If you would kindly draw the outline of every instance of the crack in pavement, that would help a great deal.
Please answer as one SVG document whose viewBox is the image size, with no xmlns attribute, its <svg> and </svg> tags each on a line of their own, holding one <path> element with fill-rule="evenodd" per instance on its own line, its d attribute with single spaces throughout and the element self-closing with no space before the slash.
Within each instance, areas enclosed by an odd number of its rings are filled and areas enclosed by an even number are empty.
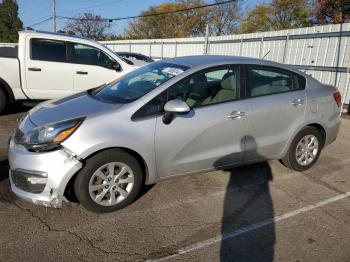
<svg viewBox="0 0 350 262">
<path fill-rule="evenodd" d="M 35 214 L 34 213 L 31 209 L 23 207 L 20 205 L 8 199 L 7 198 L 8 203 L 12 204 L 13 205 L 19 209 L 26 212 L 30 214 L 31 217 L 36 219 L 50 232 L 56 232 L 69 234 L 77 239 L 82 243 L 86 244 L 90 247 L 105 254 L 110 255 L 114 254 L 115 255 L 122 255 L 133 256 L 137 257 L 137 259 L 145 260 L 148 258 L 141 253 L 133 252 L 113 251 L 107 250 L 103 248 L 98 246 L 90 239 L 86 237 L 86 238 L 83 237 L 76 233 L 69 230 L 63 229 L 58 229 L 54 228 L 46 221 L 41 217 Z"/>
</svg>

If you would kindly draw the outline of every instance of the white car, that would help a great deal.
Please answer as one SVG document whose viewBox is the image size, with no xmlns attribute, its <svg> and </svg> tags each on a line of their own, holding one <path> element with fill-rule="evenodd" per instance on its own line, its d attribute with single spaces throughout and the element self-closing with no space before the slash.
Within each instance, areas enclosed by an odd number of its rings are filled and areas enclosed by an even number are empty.
<svg viewBox="0 0 350 262">
<path fill-rule="evenodd" d="M 110 82 L 135 69 L 138 66 L 128 64 L 121 58 L 111 50 L 97 42 L 88 39 L 57 33 L 40 32 L 31 30 L 19 32 L 19 42 L 17 46 L 0 48 L 0 113 L 3 111 L 8 103 L 19 100 L 43 100 L 52 99 L 73 94 L 85 90 Z"/>
</svg>

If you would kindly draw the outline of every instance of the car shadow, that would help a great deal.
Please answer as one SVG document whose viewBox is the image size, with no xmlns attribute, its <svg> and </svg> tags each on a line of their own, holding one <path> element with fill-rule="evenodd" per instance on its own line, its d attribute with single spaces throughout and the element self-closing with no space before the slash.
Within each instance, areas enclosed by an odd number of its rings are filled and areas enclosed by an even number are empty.
<svg viewBox="0 0 350 262">
<path fill-rule="evenodd" d="M 9 173 L 9 164 L 7 158 L 7 154 L 5 157 L 2 151 L 1 149 L 0 152 L 0 202 L 5 203 L 11 202 L 15 200 L 16 198 L 14 194 L 12 192 L 10 188 Z"/>
<path fill-rule="evenodd" d="M 23 105 L 22 103 L 16 102 L 17 103 L 12 103 L 7 106 L 4 111 L 4 112 L 1 113 L 0 116 L 4 116 L 14 114 L 26 112 L 31 109 L 31 107 Z"/>
<path fill-rule="evenodd" d="M 6 180 L 8 180 L 9 176 L 9 165 L 7 160 L 0 160 L 0 182 Z"/>
<path fill-rule="evenodd" d="M 274 217 L 274 210 L 269 188 L 269 183 L 274 178 L 268 162 L 264 162 L 241 167 L 229 168 L 225 168 L 219 167 L 217 163 L 223 163 L 228 156 L 226 156 L 217 160 L 214 165 L 216 169 L 228 172 L 230 175 L 226 190 L 223 207 L 222 227 L 221 230 L 222 238 L 220 250 L 220 261 L 273 261 L 274 257 L 275 233 L 275 226 L 273 220 L 265 226 L 254 230 L 252 225 L 265 221 Z M 258 148 L 254 138 L 250 137 L 249 138 L 251 148 Z M 241 142 L 241 147 L 245 144 L 243 138 Z M 239 233 L 241 229 L 245 229 L 243 233 Z"/>
</svg>

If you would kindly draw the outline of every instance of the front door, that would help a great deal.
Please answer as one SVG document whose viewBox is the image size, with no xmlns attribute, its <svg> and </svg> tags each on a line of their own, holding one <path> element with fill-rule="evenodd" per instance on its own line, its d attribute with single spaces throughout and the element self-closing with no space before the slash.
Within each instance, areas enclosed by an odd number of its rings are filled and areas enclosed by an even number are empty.
<svg viewBox="0 0 350 262">
<path fill-rule="evenodd" d="M 221 169 L 230 165 L 242 162 L 245 148 L 245 143 L 244 138 L 247 131 L 247 120 L 245 116 L 245 111 L 247 110 L 246 103 L 240 99 L 240 72 L 239 67 L 229 66 L 217 67 L 196 73 L 168 89 L 168 100 L 176 99 L 180 99 L 184 101 L 193 109 L 185 115 L 176 114 L 171 124 L 164 124 L 161 115 L 157 117 L 155 140 L 155 145 L 157 168 L 158 175 L 162 177 L 188 173 L 202 170 Z"/>
<path fill-rule="evenodd" d="M 74 88 L 75 92 L 78 92 L 93 88 L 112 81 L 117 78 L 122 76 L 122 69 L 117 70 L 112 67 L 116 62 L 109 56 L 99 49 L 88 45 L 73 43 L 72 46 L 72 54 L 74 63 L 73 67 L 74 81 Z"/>
</svg>

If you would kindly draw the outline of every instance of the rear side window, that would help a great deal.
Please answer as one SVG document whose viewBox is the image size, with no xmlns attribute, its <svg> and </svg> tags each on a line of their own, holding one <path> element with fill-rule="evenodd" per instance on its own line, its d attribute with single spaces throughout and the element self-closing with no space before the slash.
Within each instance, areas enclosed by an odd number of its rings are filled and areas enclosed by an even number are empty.
<svg viewBox="0 0 350 262">
<path fill-rule="evenodd" d="M 66 43 L 63 41 L 52 40 L 46 39 L 31 39 L 31 59 L 34 60 L 46 61 L 57 62 L 67 62 L 67 52 Z"/>
<path fill-rule="evenodd" d="M 293 77 L 294 73 L 283 70 L 272 68 L 256 67 L 248 67 L 247 74 L 248 83 L 247 96 L 252 97 L 266 95 L 286 92 L 294 89 Z"/>
</svg>

